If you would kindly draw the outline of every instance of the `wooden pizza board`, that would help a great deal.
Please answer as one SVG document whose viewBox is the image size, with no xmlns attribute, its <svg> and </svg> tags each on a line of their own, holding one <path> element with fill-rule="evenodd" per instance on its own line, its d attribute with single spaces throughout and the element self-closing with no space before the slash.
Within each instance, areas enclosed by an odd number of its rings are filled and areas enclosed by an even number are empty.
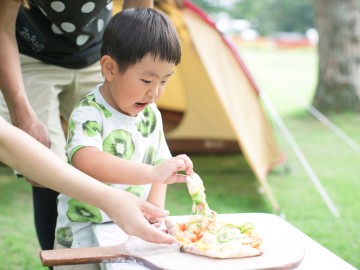
<svg viewBox="0 0 360 270">
<path fill-rule="evenodd" d="M 302 261 L 304 254 L 304 247 L 300 242 L 288 235 L 280 228 L 277 229 L 276 224 L 267 224 L 262 221 L 257 222 L 256 220 L 242 219 L 241 214 L 218 215 L 222 220 L 240 224 L 246 222 L 252 222 L 260 235 L 262 236 L 265 242 L 265 249 L 262 255 L 253 257 L 234 259 L 215 259 L 203 256 L 180 252 L 177 245 L 156 244 L 147 242 L 135 237 L 130 237 L 126 242 L 119 246 L 112 246 L 87 249 L 77 249 L 75 255 L 75 249 L 70 249 L 63 252 L 72 252 L 72 259 L 65 264 L 96 262 L 120 262 L 111 264 L 111 269 L 115 270 L 119 269 L 123 269 L 121 262 L 131 262 L 143 265 L 150 269 L 163 269 L 184 270 L 182 269 L 213 270 L 223 269 L 230 270 L 242 270 L 249 269 L 266 270 L 273 269 L 286 270 L 296 268 Z M 43 253 L 41 257 L 44 265 L 57 265 L 65 260 L 64 256 L 60 250 Z M 109 225 L 103 226 L 112 226 L 112 230 L 111 234 L 114 238 L 118 237 L 124 239 L 124 234 L 115 224 Z M 187 216 L 171 217 L 176 221 L 186 220 Z M 49 258 L 53 261 L 49 264 L 45 263 L 49 261 Z M 100 227 L 103 225 L 96 225 Z"/>
</svg>

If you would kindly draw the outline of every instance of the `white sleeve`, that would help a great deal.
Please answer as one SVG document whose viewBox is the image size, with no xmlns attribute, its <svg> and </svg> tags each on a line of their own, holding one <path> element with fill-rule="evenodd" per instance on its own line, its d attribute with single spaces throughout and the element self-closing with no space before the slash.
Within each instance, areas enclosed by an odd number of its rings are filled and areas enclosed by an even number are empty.
<svg viewBox="0 0 360 270">
<path fill-rule="evenodd" d="M 66 152 L 68 159 L 70 163 L 75 152 L 83 147 L 91 146 L 103 151 L 102 140 L 103 118 L 101 113 L 95 107 L 91 106 L 78 106 L 72 113 L 69 122 L 68 138 L 67 139 Z"/>
</svg>

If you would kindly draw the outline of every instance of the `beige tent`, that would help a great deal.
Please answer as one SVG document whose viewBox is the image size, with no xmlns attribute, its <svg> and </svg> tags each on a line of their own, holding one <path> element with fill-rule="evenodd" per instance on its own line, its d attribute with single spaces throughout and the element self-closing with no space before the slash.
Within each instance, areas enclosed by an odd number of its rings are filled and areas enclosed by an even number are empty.
<svg viewBox="0 0 360 270">
<path fill-rule="evenodd" d="M 226 39 L 220 34 L 204 12 L 188 1 L 182 1 L 182 7 L 177 6 L 174 0 L 156 1 L 154 6 L 170 16 L 176 26 L 181 40 L 182 52 L 182 59 L 180 65 L 176 67 L 174 74 L 170 80 L 163 96 L 157 103 L 163 115 L 166 138 L 172 153 L 217 153 L 242 152 L 247 160 L 254 173 L 262 185 L 273 207 L 277 209 L 278 205 L 267 182 L 267 175 L 270 169 L 281 160 L 281 155 L 260 102 L 257 88 L 248 71 L 236 51 Z"/>
</svg>

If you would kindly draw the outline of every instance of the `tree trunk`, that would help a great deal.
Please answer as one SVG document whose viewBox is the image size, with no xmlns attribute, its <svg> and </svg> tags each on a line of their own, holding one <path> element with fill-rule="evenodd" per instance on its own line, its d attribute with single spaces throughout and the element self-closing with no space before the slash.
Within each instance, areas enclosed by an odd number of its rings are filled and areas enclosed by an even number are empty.
<svg viewBox="0 0 360 270">
<path fill-rule="evenodd" d="M 318 46 L 319 64 L 318 83 L 315 95 L 313 101 L 313 105 L 323 113 L 340 112 L 345 112 L 347 111 L 360 113 L 360 0 L 314 0 L 315 25 L 319 34 L 319 42 Z"/>
</svg>

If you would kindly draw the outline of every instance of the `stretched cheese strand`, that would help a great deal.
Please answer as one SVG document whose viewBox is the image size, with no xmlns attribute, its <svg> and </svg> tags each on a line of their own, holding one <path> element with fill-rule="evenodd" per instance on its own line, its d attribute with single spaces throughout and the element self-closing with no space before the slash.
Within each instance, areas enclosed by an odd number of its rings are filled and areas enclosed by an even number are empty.
<svg viewBox="0 0 360 270">
<path fill-rule="evenodd" d="M 186 177 L 187 183 L 187 187 L 190 195 L 193 201 L 193 211 L 196 214 L 213 218 L 215 218 L 216 214 L 216 212 L 210 209 L 206 200 L 205 189 L 203 182 L 199 176 L 198 174 L 194 173 L 192 177 L 188 176 Z"/>
</svg>

